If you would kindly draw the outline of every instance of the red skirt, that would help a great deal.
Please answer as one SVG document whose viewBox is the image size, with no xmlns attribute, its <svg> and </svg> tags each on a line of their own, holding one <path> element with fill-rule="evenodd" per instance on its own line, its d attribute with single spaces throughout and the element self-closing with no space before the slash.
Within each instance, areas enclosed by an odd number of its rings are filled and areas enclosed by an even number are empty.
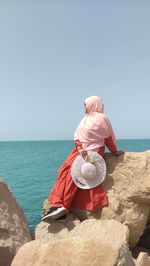
<svg viewBox="0 0 150 266">
<path fill-rule="evenodd" d="M 101 184 L 98 186 L 94 188 L 90 189 L 81 189 L 76 186 L 72 179 L 71 174 L 71 166 L 73 162 L 75 159 L 79 154 L 76 148 L 75 147 L 61 166 L 58 172 L 56 182 L 48 198 L 48 199 L 52 204 L 53 207 L 63 206 L 70 211 L 72 207 L 73 208 L 78 208 L 93 211 L 100 207 L 105 206 L 109 203 L 108 202 L 107 196 Z M 104 154 L 104 149 L 102 146 L 99 151 L 99 153 L 102 157 Z"/>
</svg>

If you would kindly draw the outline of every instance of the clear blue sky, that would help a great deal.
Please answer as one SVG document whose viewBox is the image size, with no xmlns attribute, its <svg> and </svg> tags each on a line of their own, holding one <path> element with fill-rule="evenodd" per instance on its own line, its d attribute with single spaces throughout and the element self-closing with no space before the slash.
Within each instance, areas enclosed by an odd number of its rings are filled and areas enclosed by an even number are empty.
<svg viewBox="0 0 150 266">
<path fill-rule="evenodd" d="M 73 139 L 74 131 L 84 114 L 83 107 L 84 98 L 93 95 L 101 96 L 105 104 L 105 112 L 111 120 L 117 139 L 124 138 L 150 138 L 150 17 L 150 1 L 126 0 L 122 1 L 84 0 L 33 0 L 29 1 L 25 0 L 0 0 L 0 140 L 39 140 L 62 139 Z"/>
</svg>

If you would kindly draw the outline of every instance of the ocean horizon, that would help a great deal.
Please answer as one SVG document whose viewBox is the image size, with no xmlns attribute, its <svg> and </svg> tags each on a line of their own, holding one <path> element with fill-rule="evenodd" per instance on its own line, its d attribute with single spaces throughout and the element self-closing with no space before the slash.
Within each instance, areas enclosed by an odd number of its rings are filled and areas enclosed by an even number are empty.
<svg viewBox="0 0 150 266">
<path fill-rule="evenodd" d="M 11 139 L 13 140 L 0 140 L 0 142 L 29 142 L 34 141 L 32 142 L 41 141 L 41 142 L 44 141 L 42 142 L 49 141 L 70 141 L 74 142 L 73 141 L 72 139 L 32 139 L 34 140 L 30 139 L 25 139 L 15 140 Z M 137 140 L 150 140 L 150 138 L 144 137 L 142 138 L 118 138 L 117 141 L 128 140 L 134 140 L 132 141 Z"/>
<path fill-rule="evenodd" d="M 55 182 L 58 169 L 71 151 L 74 146 L 73 140 L 24 140 L 12 141 L 8 140 L 6 141 L 0 141 L 0 175 L 4 180 L 7 184 L 20 206 L 23 210 L 27 219 L 30 230 L 33 230 L 38 223 L 40 222 L 41 218 L 41 213 L 43 201 L 46 199 Z M 117 145 L 118 149 L 120 149 L 131 152 L 142 152 L 150 149 L 150 139 L 144 138 L 142 139 L 117 139 Z"/>
</svg>

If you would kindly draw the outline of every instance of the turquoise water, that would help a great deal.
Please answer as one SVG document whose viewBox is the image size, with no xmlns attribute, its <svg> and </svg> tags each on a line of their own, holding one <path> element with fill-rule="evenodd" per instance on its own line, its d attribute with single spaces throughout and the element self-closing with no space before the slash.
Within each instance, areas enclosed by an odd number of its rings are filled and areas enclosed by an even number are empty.
<svg viewBox="0 0 150 266">
<path fill-rule="evenodd" d="M 41 210 L 43 201 L 46 199 L 52 187 L 55 182 L 56 174 L 61 164 L 65 159 L 74 146 L 73 141 L 28 141 L 24 142 L 0 142 L 0 174 L 10 188 L 13 194 L 20 205 L 24 211 L 28 221 L 29 226 L 31 230 L 40 222 L 41 216 Z M 145 139 L 141 140 L 118 140 L 118 148 L 123 150 L 130 151 L 138 152 L 148 150 L 150 149 L 150 139 Z"/>
</svg>

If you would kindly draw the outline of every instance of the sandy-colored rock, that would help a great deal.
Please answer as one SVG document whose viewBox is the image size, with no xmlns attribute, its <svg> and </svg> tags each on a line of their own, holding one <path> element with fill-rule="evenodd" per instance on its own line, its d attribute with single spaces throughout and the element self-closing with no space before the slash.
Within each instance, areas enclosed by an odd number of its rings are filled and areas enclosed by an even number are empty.
<svg viewBox="0 0 150 266">
<path fill-rule="evenodd" d="M 63 266 L 115 266 L 134 266 L 135 264 L 128 247 L 127 240 L 128 242 L 129 231 L 127 227 L 116 221 L 112 220 L 100 221 L 92 219 L 82 223 L 78 225 L 72 230 L 70 232 L 69 236 L 63 238 L 59 240 L 49 240 L 46 245 L 42 243 L 41 239 L 33 241 L 24 245 L 18 252 L 13 261 L 11 266 L 33 266 L 31 265 L 40 266 L 56 266 L 54 265 Z"/>
<path fill-rule="evenodd" d="M 118 255 L 117 251 L 115 250 L 108 244 L 107 245 L 98 240 L 86 240 L 78 238 L 70 239 L 70 240 L 66 239 L 57 241 L 52 243 L 47 246 L 46 244 L 41 246 L 37 244 L 38 242 L 30 244 L 31 245 L 25 244 L 17 254 L 11 266 L 34 266 L 32 265 L 39 266 L 56 266 L 54 265 L 61 266 L 101 266 L 105 265 L 106 266 L 112 266 L 120 264 L 115 264 L 115 260 Z M 127 266 L 135 264 L 127 264 L 123 264 Z M 109 256 L 107 255 L 109 250 Z"/>
<path fill-rule="evenodd" d="M 150 266 L 150 258 L 147 253 L 141 252 L 140 253 L 137 259 L 136 266 Z"/>
<path fill-rule="evenodd" d="M 5 183 L 4 183 L 1 178 L 0 183 L 0 266 L 6 266 L 10 265 L 13 258 L 16 253 L 21 246 L 25 243 L 31 240 L 31 237 L 28 228 L 27 224 L 26 219 L 22 210 L 18 204 L 10 191 Z"/>
<path fill-rule="evenodd" d="M 50 223 L 44 222 L 42 222 L 36 226 L 35 233 L 35 238 L 36 240 L 40 240 L 41 244 L 42 242 L 43 244 L 53 240 L 63 239 L 69 237 L 70 232 L 78 225 L 81 223 L 79 219 L 72 214 L 70 215 L 69 215 L 67 220 L 66 221 L 66 222 L 55 221 Z"/>
<path fill-rule="evenodd" d="M 74 237 L 79 236 L 84 239 L 99 239 L 103 241 L 104 242 L 108 242 L 112 244 L 116 243 L 114 244 L 119 246 L 121 242 L 122 243 L 128 245 L 129 236 L 129 232 L 128 227 L 115 220 L 103 220 L 89 219 L 84 221 L 79 225 L 78 225 L 73 229 L 75 230 L 70 231 L 70 237 Z"/>
<path fill-rule="evenodd" d="M 74 209 L 73 211 L 76 216 L 82 221 L 88 218 L 107 219 L 114 219 L 128 226 L 130 233 L 130 237 L 129 241 L 131 246 L 135 246 L 143 232 L 149 219 L 150 207 L 150 151 L 144 152 L 127 152 L 122 155 L 117 157 L 108 153 L 105 158 L 107 166 L 107 175 L 103 185 L 108 196 L 109 202 L 109 206 L 105 207 L 94 212 L 84 211 L 86 210 Z"/>
</svg>

